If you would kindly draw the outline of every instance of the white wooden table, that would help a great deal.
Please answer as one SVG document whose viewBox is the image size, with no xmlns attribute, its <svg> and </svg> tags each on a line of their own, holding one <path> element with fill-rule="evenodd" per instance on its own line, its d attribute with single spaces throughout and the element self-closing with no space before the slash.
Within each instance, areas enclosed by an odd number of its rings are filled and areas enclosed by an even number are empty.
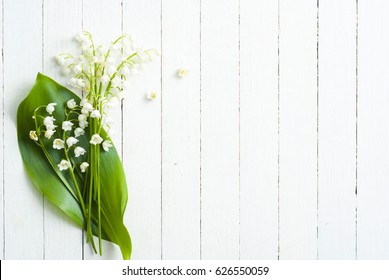
<svg viewBox="0 0 389 280">
<path fill-rule="evenodd" d="M 129 201 L 125 219 L 133 239 L 133 259 L 389 259 L 389 0 L 160 0 L 3 0 L 2 15 L 1 107 L 0 168 L 1 208 L 0 254 L 2 259 L 96 259 L 79 230 L 35 189 L 27 177 L 20 158 L 16 138 L 16 109 L 31 87 L 38 70 L 64 83 L 53 58 L 60 51 L 77 51 L 74 35 L 82 29 L 92 32 L 97 42 L 106 43 L 124 32 L 134 35 L 142 45 L 160 50 L 163 55 L 133 81 L 133 86 L 117 115 L 115 143 L 121 153 L 129 188 Z M 119 249 L 105 243 L 104 259 L 120 258 Z M 159 93 L 156 101 L 148 102 L 144 96 L 149 89 Z M 179 68 L 189 69 L 189 74 L 181 80 L 175 76 Z"/>
</svg>

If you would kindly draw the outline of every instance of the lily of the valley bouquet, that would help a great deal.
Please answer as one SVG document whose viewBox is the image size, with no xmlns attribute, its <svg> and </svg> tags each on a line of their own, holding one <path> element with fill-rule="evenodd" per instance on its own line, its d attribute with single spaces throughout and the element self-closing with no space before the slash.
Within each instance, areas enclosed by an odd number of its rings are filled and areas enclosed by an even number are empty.
<svg viewBox="0 0 389 280">
<path fill-rule="evenodd" d="M 127 186 L 122 164 L 110 137 L 112 121 L 110 114 L 117 109 L 128 87 L 129 77 L 138 73 L 145 63 L 153 59 L 157 52 L 153 50 L 138 50 L 129 36 L 121 36 L 108 47 L 95 46 L 90 33 L 83 32 L 76 36 L 81 45 L 82 51 L 78 57 L 67 53 L 58 54 L 56 58 L 65 76 L 69 76 L 69 84 L 76 93 L 60 85 L 50 78 L 39 73 L 34 86 L 28 96 L 21 103 L 18 109 L 17 116 L 18 142 L 23 161 L 28 174 L 36 187 L 54 204 L 58 207 L 80 227 L 86 231 L 86 242 L 90 242 L 94 251 L 102 256 L 102 239 L 116 243 L 120 248 L 124 259 L 130 259 L 132 248 L 130 236 L 123 222 L 123 218 L 127 201 Z"/>
</svg>

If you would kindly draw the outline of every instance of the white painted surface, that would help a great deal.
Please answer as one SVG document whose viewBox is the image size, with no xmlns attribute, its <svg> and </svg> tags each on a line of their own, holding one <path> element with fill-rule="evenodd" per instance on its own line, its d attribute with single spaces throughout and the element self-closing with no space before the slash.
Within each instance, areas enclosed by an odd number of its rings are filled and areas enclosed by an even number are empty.
<svg viewBox="0 0 389 280">
<path fill-rule="evenodd" d="M 240 149 L 241 161 L 240 181 L 240 255 L 242 259 L 278 259 L 278 253 L 278 5 L 277 1 L 260 1 L 259 5 L 253 7 L 251 0 L 241 1 L 240 34 L 240 83 L 241 103 L 240 107 L 241 123 L 240 136 L 241 142 Z"/>
<path fill-rule="evenodd" d="M 4 121 L 4 159 L 9 159 L 4 164 L 4 219 L 3 223 L 4 239 L 4 259 L 43 259 L 45 250 L 44 231 L 43 197 L 27 178 L 18 149 L 16 127 L 16 115 L 17 107 L 32 87 L 37 72 L 42 70 L 42 4 L 40 0 L 35 0 L 26 2 L 21 0 L 16 1 L 6 0 L 4 4 L 4 28 L 4 50 L 4 94 Z"/>
<path fill-rule="evenodd" d="M 27 94 L 38 70 L 65 83 L 52 59 L 57 52 L 77 50 L 73 37 L 82 27 L 91 31 L 98 42 L 107 43 L 123 32 L 133 34 L 141 45 L 159 50 L 163 55 L 136 77 L 121 110 L 116 111 L 116 145 L 121 152 L 129 189 L 129 200 L 125 220 L 132 236 L 135 259 L 389 259 L 389 164 L 389 110 L 389 24 L 388 19 L 389 5 L 385 0 L 299 1 L 232 0 L 224 1 L 123 0 L 43 1 L 5 0 L 1 40 L 3 49 L 0 119 L 1 127 L 0 139 L 1 259 L 99 259 L 83 241 L 82 234 L 37 192 L 26 176 L 17 148 L 15 118 L 17 106 Z M 104 259 L 120 258 L 120 252 L 114 245 L 105 243 Z M 158 99 L 149 103 L 144 96 L 148 90 L 157 92 Z M 179 68 L 189 69 L 188 75 L 180 80 L 175 76 Z"/>
<path fill-rule="evenodd" d="M 239 121 L 239 33 L 239 0 L 220 0 L 218 1 L 203 1 L 201 8 L 201 139 L 201 258 L 206 259 L 239 259 Z"/>
<path fill-rule="evenodd" d="M 279 207 L 279 259 L 315 259 L 317 255 L 317 53 L 316 49 L 317 41 L 317 9 L 315 1 L 300 0 L 294 1 L 280 0 L 280 31 L 279 38 L 280 58 L 279 123 Z"/>
<path fill-rule="evenodd" d="M 168 30 L 162 34 L 162 133 L 162 245 L 162 259 L 200 259 L 200 253 L 200 120 L 200 40 L 200 23 L 199 19 L 200 3 L 196 0 L 186 1 L 177 0 L 173 1 L 164 1 L 162 8 L 162 22 L 163 30 Z M 185 77 L 179 78 L 177 74 L 178 67 L 190 71 Z M 180 228 L 178 231 L 177 224 Z"/>
<path fill-rule="evenodd" d="M 389 175 L 389 167 L 388 163 L 389 151 L 388 147 L 389 139 L 389 82 L 387 78 L 389 58 L 387 50 L 389 46 L 389 34 L 387 30 L 389 22 L 387 15 L 389 11 L 389 3 L 385 1 L 359 1 L 359 15 L 358 80 L 359 89 L 358 94 L 358 196 L 357 200 L 358 214 L 357 236 L 358 240 L 357 255 L 359 259 L 389 259 L 389 241 L 387 237 L 389 233 L 389 214 L 388 207 L 389 189 L 388 185 Z"/>
<path fill-rule="evenodd" d="M 356 4 L 355 0 L 343 1 L 333 1 L 320 2 L 319 19 L 319 98 L 318 102 L 319 136 L 318 162 L 319 166 L 318 179 L 318 196 L 319 200 L 318 211 L 318 258 L 323 259 L 356 259 L 356 225 L 355 221 L 356 209 L 356 197 L 355 193 L 356 183 Z"/>
</svg>

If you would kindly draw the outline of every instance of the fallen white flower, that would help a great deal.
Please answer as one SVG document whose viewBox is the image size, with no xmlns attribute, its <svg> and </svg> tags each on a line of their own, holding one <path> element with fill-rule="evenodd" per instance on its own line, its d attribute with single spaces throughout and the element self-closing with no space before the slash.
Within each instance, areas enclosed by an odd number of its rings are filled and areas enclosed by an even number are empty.
<svg viewBox="0 0 389 280">
<path fill-rule="evenodd" d="M 147 99 L 151 101 L 156 99 L 157 98 L 157 94 L 154 92 L 149 92 L 146 96 Z"/>
<path fill-rule="evenodd" d="M 182 69 L 182 68 L 178 70 L 177 75 L 178 77 L 182 78 L 187 75 L 189 71 L 185 69 Z"/>
</svg>

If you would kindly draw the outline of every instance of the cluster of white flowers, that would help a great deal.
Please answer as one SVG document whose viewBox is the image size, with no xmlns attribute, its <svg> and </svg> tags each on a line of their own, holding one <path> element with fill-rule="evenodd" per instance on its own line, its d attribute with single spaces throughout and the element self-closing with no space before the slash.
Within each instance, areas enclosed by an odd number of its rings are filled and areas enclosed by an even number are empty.
<svg viewBox="0 0 389 280">
<path fill-rule="evenodd" d="M 69 83 L 71 87 L 82 90 L 82 91 L 90 101 L 89 93 L 93 92 L 100 95 L 103 106 L 111 109 L 120 102 L 130 85 L 128 79 L 131 75 L 137 75 L 141 70 L 145 68 L 147 62 L 154 60 L 155 56 L 159 55 L 157 51 L 151 49 L 147 50 L 139 49 L 133 38 L 128 35 L 121 36 L 113 42 L 108 48 L 100 45 L 95 46 L 90 33 L 86 32 L 81 32 L 76 37 L 77 41 L 81 44 L 82 54 L 77 57 L 67 53 L 58 54 L 56 58 L 59 65 L 61 65 L 63 74 L 70 77 Z"/>
<path fill-rule="evenodd" d="M 81 91 L 82 98 L 79 104 L 73 99 L 69 100 L 64 104 L 66 118 L 61 124 L 57 123 L 53 115 L 58 104 L 52 103 L 38 107 L 35 111 L 33 116 L 36 126 L 36 130 L 30 132 L 30 138 L 42 147 L 43 143 L 40 138 L 41 133 L 49 140 L 56 134 L 63 137 L 52 139 L 52 148 L 58 150 L 64 150 L 64 158 L 57 165 L 60 171 L 69 170 L 74 170 L 74 158 L 85 156 L 87 152 L 85 148 L 78 145 L 80 137 L 86 137 L 85 129 L 89 130 L 89 143 L 95 146 L 100 145 L 104 151 L 108 152 L 113 146 L 109 138 L 112 122 L 109 113 L 120 103 L 129 84 L 129 76 L 138 74 L 140 70 L 145 68 L 146 63 L 153 60 L 158 53 L 154 50 L 142 50 L 137 47 L 131 36 L 124 35 L 115 40 L 108 48 L 101 46 L 95 46 L 90 33 L 81 31 L 76 38 L 81 45 L 82 55 L 76 56 L 66 53 L 62 53 L 56 56 L 58 64 L 62 66 L 62 72 L 70 78 L 69 85 L 75 89 Z M 90 165 L 86 160 L 79 165 L 81 172 L 85 172 Z M 48 115 L 43 116 L 37 114 L 42 107 Z M 103 138 L 101 132 L 103 128 L 108 134 L 107 139 Z M 149 99 L 155 99 L 157 94 L 152 94 Z M 38 124 L 39 118 L 43 119 L 43 124 Z M 96 166 L 96 162 L 91 162 L 92 167 Z"/>
<path fill-rule="evenodd" d="M 71 147 L 73 147 L 74 158 L 75 156 L 77 158 L 86 154 L 86 150 L 82 147 L 76 145 L 79 141 L 78 137 L 85 135 L 85 129 L 88 125 L 88 117 L 97 119 L 101 118 L 100 110 L 95 110 L 91 104 L 86 99 L 82 99 L 79 106 L 73 98 L 67 102 L 65 110 L 68 118 L 77 116 L 77 120 L 72 120 L 76 123 L 78 123 L 78 127 L 71 121 L 67 120 L 63 121 L 61 126 L 63 133 L 63 138 L 55 138 L 52 142 L 52 148 L 58 150 L 66 150 L 65 154 L 68 158 L 62 160 L 58 165 L 59 170 L 62 171 L 72 168 L 70 157 L 67 156 Z M 36 113 L 39 112 L 39 106 L 35 112 L 33 119 L 37 120 L 39 117 L 43 119 L 42 125 L 37 124 L 37 130 L 30 131 L 29 135 L 31 139 L 38 142 L 39 140 L 40 134 L 44 134 L 44 137 L 50 140 L 55 133 L 58 126 L 55 123 L 56 119 L 52 115 L 55 110 L 55 103 L 51 103 L 45 106 L 40 106 L 46 108 L 46 112 L 51 115 L 46 116 L 37 115 Z M 108 139 L 104 139 L 97 133 L 92 135 L 89 143 L 95 145 L 100 145 L 101 143 L 104 151 L 108 152 L 109 148 L 113 147 L 112 142 Z M 81 172 L 85 172 L 89 164 L 83 161 L 80 165 Z"/>
</svg>

